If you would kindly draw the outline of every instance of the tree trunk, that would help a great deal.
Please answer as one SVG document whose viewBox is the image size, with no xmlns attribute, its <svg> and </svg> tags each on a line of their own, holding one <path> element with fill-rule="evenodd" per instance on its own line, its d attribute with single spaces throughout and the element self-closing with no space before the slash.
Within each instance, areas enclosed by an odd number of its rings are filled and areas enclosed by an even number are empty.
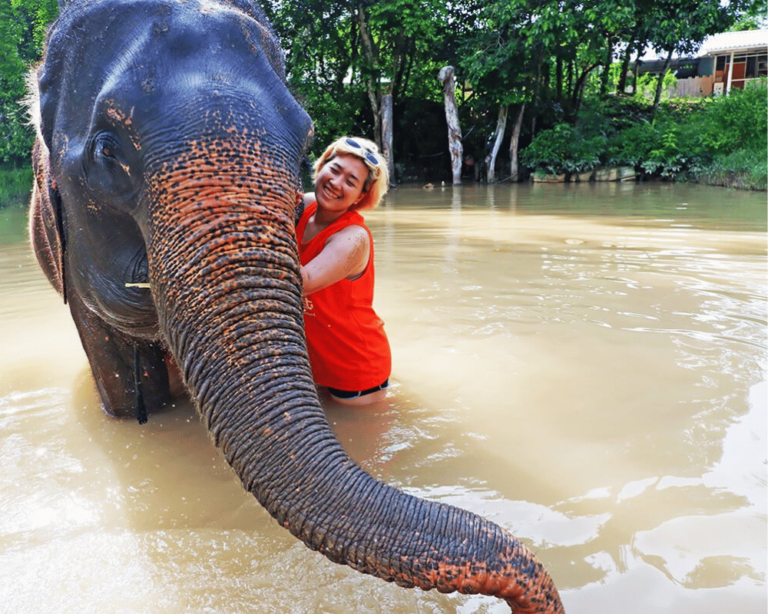
<svg viewBox="0 0 768 614">
<path fill-rule="evenodd" d="M 637 94 L 639 71 L 640 61 L 636 61 L 633 73 L 632 94 L 633 96 Z"/>
<path fill-rule="evenodd" d="M 523 118 L 525 107 L 525 102 L 520 107 L 516 121 L 514 126 L 509 149 L 510 153 L 511 169 L 511 181 L 516 183 L 519 179 L 518 156 L 518 150 L 519 140 Z"/>
<path fill-rule="evenodd" d="M 624 94 L 626 89 L 627 81 L 627 73 L 629 69 L 629 66 L 633 49 L 633 41 L 630 41 L 623 55 L 619 78 L 616 90 L 617 94 Z"/>
<path fill-rule="evenodd" d="M 610 77 L 610 68 L 612 64 L 612 45 L 610 41 L 607 41 L 607 48 L 605 60 L 604 65 L 604 69 L 601 76 L 600 92 L 601 96 L 606 96 L 608 89 L 608 85 Z"/>
<path fill-rule="evenodd" d="M 636 44 L 637 57 L 633 71 L 632 94 L 633 96 L 637 94 L 639 73 L 639 69 L 642 62 L 641 62 L 640 58 L 644 55 L 647 44 L 647 41 L 643 41 Z"/>
<path fill-rule="evenodd" d="M 454 68 L 451 66 L 444 66 L 439 73 L 439 79 L 443 84 L 444 102 L 448 133 L 449 148 L 451 159 L 453 185 L 461 185 L 461 170 L 463 153 L 462 136 L 458 114 L 458 109 L 455 96 L 454 73 Z"/>
<path fill-rule="evenodd" d="M 500 106 L 495 135 L 495 141 L 491 153 L 486 157 L 487 175 L 487 179 L 488 183 L 495 183 L 495 161 L 504 136 L 508 111 L 508 107 L 505 105 Z"/>
<path fill-rule="evenodd" d="M 383 150 L 380 119 L 381 110 L 380 103 L 380 92 L 377 74 L 378 74 L 378 55 L 375 48 L 367 27 L 363 5 L 361 4 L 352 9 L 353 13 L 353 17 L 358 26 L 363 48 L 368 65 L 368 75 L 366 78 L 367 93 L 371 104 L 374 123 L 374 139 L 381 150 Z"/>
<path fill-rule="evenodd" d="M 570 117 L 575 117 L 578 113 L 583 95 L 584 84 L 590 72 L 599 66 L 599 64 L 593 64 L 585 69 L 578 78 L 574 87 L 572 96 Z"/>
<path fill-rule="evenodd" d="M 536 76 L 534 82 L 532 101 L 532 107 L 535 108 L 540 104 L 540 99 L 539 94 L 540 90 L 541 70 L 542 57 L 541 56 L 537 59 L 536 72 Z M 530 133 L 532 136 L 536 134 L 536 121 L 537 113 L 531 113 L 531 126 Z"/>
<path fill-rule="evenodd" d="M 385 94 L 382 96 L 381 113 L 382 151 L 387 161 L 389 173 L 389 182 L 393 187 L 395 183 L 393 145 L 393 98 L 392 94 Z"/>
<path fill-rule="evenodd" d="M 381 141 L 381 108 L 379 102 L 377 93 L 371 79 L 367 80 L 367 92 L 371 106 L 374 123 L 373 132 L 375 141 L 380 150 L 384 150 Z"/>
<path fill-rule="evenodd" d="M 673 51 L 670 50 L 665 61 L 663 68 L 658 78 L 656 88 L 652 111 L 651 118 L 654 119 L 659 105 L 662 91 L 664 78 L 668 70 Z"/>
<path fill-rule="evenodd" d="M 637 40 L 640 26 L 638 24 L 634 29 L 631 35 L 623 57 L 621 71 L 617 88 L 617 93 L 624 94 L 627 86 L 627 75 L 633 50 L 637 48 L 639 52 L 641 51 L 641 46 Z M 638 52 L 638 61 L 641 55 Z"/>
</svg>

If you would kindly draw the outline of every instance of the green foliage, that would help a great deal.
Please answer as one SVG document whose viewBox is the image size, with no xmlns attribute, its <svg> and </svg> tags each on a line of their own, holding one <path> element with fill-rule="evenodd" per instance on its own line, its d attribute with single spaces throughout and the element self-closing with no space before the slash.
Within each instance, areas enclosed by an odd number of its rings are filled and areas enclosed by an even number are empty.
<svg viewBox="0 0 768 614">
<path fill-rule="evenodd" d="M 765 27 L 766 23 L 766 17 L 768 14 L 768 2 L 765 0 L 753 0 L 744 6 L 742 11 L 739 17 L 729 31 L 740 31 L 760 29 Z"/>
<path fill-rule="evenodd" d="M 22 168 L 8 168 L 0 166 L 0 208 L 15 206 L 25 206 L 29 203 L 33 181 L 33 174 L 31 166 L 26 166 Z"/>
<path fill-rule="evenodd" d="M 13 100 L 0 100 L 0 162 L 12 164 L 19 164 L 24 160 L 29 159 L 34 136 L 33 130 L 28 124 L 26 108 L 18 102 Z"/>
<path fill-rule="evenodd" d="M 657 128 L 648 121 L 644 121 L 619 132 L 612 138 L 607 149 L 606 161 L 609 166 L 624 166 L 641 167 L 642 163 L 650 157 L 650 153 L 659 141 L 661 136 Z"/>
<path fill-rule="evenodd" d="M 520 155 L 521 161 L 533 170 L 542 169 L 552 173 L 575 172 L 595 166 L 631 166 L 648 176 L 668 179 L 701 178 L 717 183 L 765 190 L 767 169 L 768 139 L 768 89 L 764 80 L 752 82 L 744 91 L 734 90 L 727 96 L 708 99 L 671 101 L 661 106 L 655 120 L 651 121 L 650 103 L 612 97 L 587 101 L 578 117 L 577 128 L 564 124 L 542 131 Z"/>
<path fill-rule="evenodd" d="M 445 51 L 450 48 L 449 40 L 455 35 L 446 25 L 447 4 L 441 0 L 389 0 L 373 3 L 330 3 L 319 0 L 297 0 L 289 3 L 264 3 L 264 7 L 278 34 L 285 52 L 288 82 L 315 122 L 315 149 L 321 149 L 340 134 L 355 133 L 377 140 L 374 127 L 377 119 L 372 112 L 380 103 L 383 95 L 392 94 L 395 105 L 405 98 L 433 101 L 441 99 L 441 89 L 436 75 L 445 61 Z M 458 1 L 456 10 L 464 6 Z"/>
<path fill-rule="evenodd" d="M 567 123 L 561 123 L 550 129 L 540 132 L 533 140 L 530 145 L 521 152 L 520 159 L 523 164 L 530 167 L 543 169 L 552 174 L 575 173 L 593 169 L 599 164 L 601 155 L 606 145 L 606 138 L 601 135 L 584 135 Z"/>
<path fill-rule="evenodd" d="M 642 100 L 653 101 L 655 96 L 658 80 L 658 75 L 647 73 L 637 77 L 634 92 L 635 97 Z M 661 101 L 671 101 L 670 92 L 675 90 L 677 85 L 677 79 L 673 72 L 668 71 L 664 76 L 661 93 Z"/>
<path fill-rule="evenodd" d="M 314 124 L 315 132 L 313 141 L 311 145 L 311 155 L 318 156 L 329 143 L 342 135 L 351 134 L 366 135 L 370 134 L 370 125 L 364 121 L 363 116 L 368 117 L 364 111 L 367 105 L 364 90 L 359 84 L 355 87 L 346 87 L 343 96 L 339 96 L 334 88 L 309 82 L 292 82 L 292 88 L 309 115 L 315 119 Z"/>
<path fill-rule="evenodd" d="M 653 175 L 658 175 L 665 178 L 674 177 L 683 167 L 686 162 L 685 154 L 678 146 L 679 129 L 673 125 L 668 127 L 661 134 L 660 142 L 658 142 L 656 147 L 651 149 L 645 160 L 641 161 L 641 166 L 646 173 Z"/>
<path fill-rule="evenodd" d="M 21 102 L 26 94 L 26 76 L 31 65 L 40 59 L 47 23 L 57 15 L 58 7 L 56 0 L 0 0 L 0 57 L 4 58 L 0 65 L 0 162 L 16 164 L 21 164 L 29 158 L 33 137 L 33 131 L 29 125 L 25 107 Z"/>
<path fill-rule="evenodd" d="M 766 80 L 764 78 L 758 81 L 749 82 L 745 90 L 734 90 L 727 96 L 708 99 L 701 118 L 700 133 L 703 144 L 714 154 L 727 154 L 741 149 L 767 151 L 768 117 Z"/>
<path fill-rule="evenodd" d="M 388 92 L 394 97 L 395 161 L 421 169 L 443 167 L 449 172 L 439 68 L 449 64 L 455 67 L 465 151 L 481 161 L 495 126 L 499 105 L 527 104 L 521 144 L 536 136 L 520 157 L 523 164 L 550 172 L 576 172 L 599 165 L 631 165 L 650 176 L 677 177 L 725 172 L 728 164 L 759 177 L 766 152 L 765 84 L 699 105 L 666 99 L 666 93 L 676 78 L 671 73 L 665 77 L 662 103 L 654 120 L 649 103 L 655 96 L 656 77 L 640 77 L 635 98 L 605 95 L 618 80 L 620 65 L 604 66 L 623 45 L 682 53 L 695 52 L 705 36 L 732 27 L 737 30 L 763 23 L 766 0 L 597 0 L 585 4 L 576 0 L 398 0 L 335 2 L 296 0 L 289 2 L 261 2 L 285 49 L 288 83 L 314 120 L 316 136 L 311 155 L 341 133 L 356 133 L 375 139 L 375 101 Z M 58 13 L 58 0 L 0 0 L 0 161 L 16 167 L 28 161 L 32 136 L 21 100 L 25 94 L 24 79 L 30 67 L 39 60 L 47 25 Z"/>
<path fill-rule="evenodd" d="M 708 181 L 724 185 L 733 185 L 744 188 L 765 190 L 768 171 L 768 87 L 764 78 L 749 83 L 744 90 L 732 90 L 730 95 L 707 100 L 698 119 L 698 127 L 701 146 L 711 156 L 695 170 L 696 174 L 706 177 Z"/>
</svg>

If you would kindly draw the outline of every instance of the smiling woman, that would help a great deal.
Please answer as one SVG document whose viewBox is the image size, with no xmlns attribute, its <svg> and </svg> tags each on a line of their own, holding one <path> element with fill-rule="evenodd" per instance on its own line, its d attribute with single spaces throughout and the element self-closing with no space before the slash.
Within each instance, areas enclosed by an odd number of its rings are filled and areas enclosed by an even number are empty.
<svg viewBox="0 0 768 614">
<path fill-rule="evenodd" d="M 309 355 L 315 383 L 327 387 L 334 400 L 349 405 L 366 405 L 386 398 L 391 369 L 391 351 L 381 320 L 372 307 L 374 285 L 373 238 L 358 210 L 375 208 L 388 189 L 388 167 L 372 142 L 359 138 L 342 137 L 329 146 L 315 164 L 315 192 L 304 195 L 305 210 L 297 226 L 304 295 L 304 315 Z"/>
</svg>

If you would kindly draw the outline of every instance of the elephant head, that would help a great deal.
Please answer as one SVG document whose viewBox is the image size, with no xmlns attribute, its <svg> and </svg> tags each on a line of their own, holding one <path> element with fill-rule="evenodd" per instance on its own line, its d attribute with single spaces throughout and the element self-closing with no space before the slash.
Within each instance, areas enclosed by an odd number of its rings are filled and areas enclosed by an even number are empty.
<svg viewBox="0 0 768 614">
<path fill-rule="evenodd" d="M 348 457 L 330 429 L 314 388 L 303 333 L 301 280 L 293 226 L 299 163 L 311 132 L 311 121 L 285 87 L 280 46 L 259 9 L 245 0 L 72 0 L 49 31 L 45 58 L 32 79 L 38 136 L 33 153 L 35 178 L 30 227 L 33 246 L 43 271 L 69 304 L 106 411 L 121 417 L 164 405 L 169 395 L 166 355 L 171 356 L 214 441 L 243 483 L 278 522 L 311 548 L 338 562 L 403 586 L 494 595 L 506 600 L 515 612 L 562 612 L 562 605 L 550 575 L 527 548 L 496 525 L 466 511 L 409 496 L 370 477 Z"/>
</svg>

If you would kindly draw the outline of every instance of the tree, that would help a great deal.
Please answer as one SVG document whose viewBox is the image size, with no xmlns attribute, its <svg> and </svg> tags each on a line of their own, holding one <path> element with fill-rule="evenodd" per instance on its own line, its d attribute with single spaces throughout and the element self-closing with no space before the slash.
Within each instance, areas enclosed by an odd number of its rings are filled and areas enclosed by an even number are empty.
<svg viewBox="0 0 768 614">
<path fill-rule="evenodd" d="M 349 17 L 349 11 L 345 3 L 333 3 L 317 0 L 297 0 L 293 2 L 263 3 L 263 7 L 276 31 L 286 55 L 286 67 L 287 77 L 292 89 L 315 122 L 315 142 L 322 148 L 341 134 L 367 133 L 359 119 L 365 103 L 364 87 L 354 80 L 353 69 L 360 51 L 359 33 L 355 24 Z"/>
<path fill-rule="evenodd" d="M 1 0 L 0 5 L 0 56 L 4 58 L 0 66 L 0 161 L 9 164 L 20 165 L 29 159 L 33 137 L 32 130 L 28 124 L 26 111 L 23 101 L 26 95 L 26 76 L 32 64 L 40 59 L 47 24 L 58 14 L 57 0 Z"/>
<path fill-rule="evenodd" d="M 437 24 L 446 21 L 446 4 L 438 0 L 383 0 L 374 3 L 353 1 L 350 11 L 359 31 L 362 50 L 359 69 L 365 84 L 373 115 L 375 139 L 392 166 L 395 162 L 392 147 L 393 136 L 391 131 L 382 131 L 382 126 L 391 127 L 392 123 L 389 114 L 397 97 L 407 90 L 414 67 L 420 64 L 422 69 L 429 65 L 437 70 L 426 43 L 439 37 Z M 394 179 L 395 175 L 392 171 L 389 176 Z"/>
<path fill-rule="evenodd" d="M 443 0 L 384 0 L 379 2 L 361 1 L 330 3 L 313 0 L 297 0 L 290 3 L 265 4 L 265 9 L 280 37 L 286 53 L 288 80 L 315 121 L 317 138 L 323 144 L 335 136 L 356 130 L 376 141 L 392 165 L 394 161 L 392 127 L 396 124 L 390 113 L 402 98 L 416 96 L 438 101 L 442 91 L 434 86 L 434 76 L 445 61 L 443 38 L 451 36 L 444 17 L 450 12 Z M 367 98 L 369 113 L 361 104 Z"/>
<path fill-rule="evenodd" d="M 496 159 L 504 138 L 510 105 L 520 104 L 519 122 L 526 102 L 534 97 L 539 64 L 537 56 L 542 50 L 535 44 L 527 44 L 522 30 L 531 20 L 528 3 L 524 0 L 513 0 L 513 2 L 501 2 L 488 4 L 478 15 L 479 28 L 467 38 L 462 48 L 463 55 L 461 64 L 474 93 L 497 107 L 497 120 L 489 142 L 490 146 L 486 156 L 487 182 L 495 182 Z M 510 159 L 516 159 L 516 148 L 519 140 L 520 126 L 516 119 L 515 134 L 511 142 Z"/>
</svg>

